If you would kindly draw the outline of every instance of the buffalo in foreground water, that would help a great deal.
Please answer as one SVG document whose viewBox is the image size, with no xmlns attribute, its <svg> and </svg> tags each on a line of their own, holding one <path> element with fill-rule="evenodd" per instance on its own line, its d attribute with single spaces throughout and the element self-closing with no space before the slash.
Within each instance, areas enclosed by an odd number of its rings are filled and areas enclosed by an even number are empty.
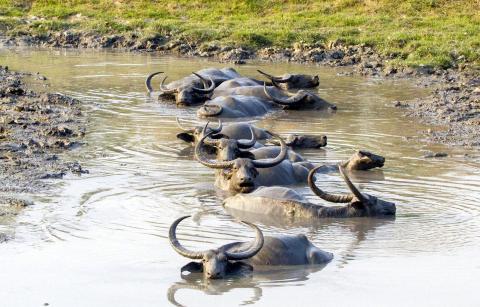
<svg viewBox="0 0 480 307">
<path fill-rule="evenodd" d="M 317 265 L 327 263 L 333 259 L 333 254 L 323 251 L 311 243 L 305 235 L 287 235 L 271 237 L 264 237 L 260 229 L 256 226 L 247 222 L 242 222 L 254 229 L 256 233 L 256 237 L 254 242 L 235 242 L 227 244 L 215 249 L 200 251 L 193 251 L 189 250 L 180 244 L 176 235 L 176 228 L 181 221 L 190 216 L 183 216 L 174 221 L 171 226 L 169 232 L 169 238 L 171 245 L 178 254 L 191 259 L 200 260 L 202 262 L 191 262 L 180 269 L 182 272 L 199 273 L 203 273 L 206 278 L 213 279 L 218 279 L 230 275 L 238 275 L 247 274 L 253 271 L 255 266 L 276 266 L 299 265 Z"/>
</svg>

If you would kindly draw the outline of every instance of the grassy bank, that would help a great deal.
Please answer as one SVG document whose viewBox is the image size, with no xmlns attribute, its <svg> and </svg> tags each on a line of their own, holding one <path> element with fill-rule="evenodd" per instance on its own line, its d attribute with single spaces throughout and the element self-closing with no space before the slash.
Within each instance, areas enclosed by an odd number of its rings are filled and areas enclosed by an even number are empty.
<svg viewBox="0 0 480 307">
<path fill-rule="evenodd" d="M 273 46 L 286 47 L 298 42 L 327 44 L 331 41 L 342 41 L 348 44 L 367 44 L 373 46 L 381 54 L 394 56 L 394 62 L 403 65 L 415 66 L 420 64 L 447 67 L 464 62 L 480 64 L 480 2 L 476 0 L 414 0 L 396 1 L 386 0 L 278 1 L 269 0 L 231 1 L 192 1 L 98 0 L 94 1 L 68 0 L 59 1 L 47 0 L 30 1 L 26 0 L 0 0 L 0 26 L 6 34 L 33 33 L 37 34 L 68 29 L 113 34 L 134 32 L 143 37 L 169 34 L 197 43 L 216 41 L 222 43 L 253 48 Z"/>
</svg>

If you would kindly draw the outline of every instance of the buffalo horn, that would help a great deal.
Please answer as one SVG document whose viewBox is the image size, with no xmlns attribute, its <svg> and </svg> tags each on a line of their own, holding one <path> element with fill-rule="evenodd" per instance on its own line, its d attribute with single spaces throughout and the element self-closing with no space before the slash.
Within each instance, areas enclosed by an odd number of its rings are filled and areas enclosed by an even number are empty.
<svg viewBox="0 0 480 307">
<path fill-rule="evenodd" d="M 284 140 L 279 136 L 271 132 L 267 131 L 270 134 L 278 139 L 279 139 L 281 148 L 280 152 L 278 156 L 272 159 L 270 159 L 252 160 L 252 162 L 256 168 L 267 168 L 272 167 L 279 164 L 286 158 L 287 154 L 287 146 Z"/>
<path fill-rule="evenodd" d="M 225 254 L 229 260 L 241 260 L 250 258 L 257 254 L 261 249 L 263 246 L 264 242 L 264 238 L 262 232 L 256 225 L 243 221 L 241 222 L 249 226 L 254 229 L 256 233 L 256 237 L 254 242 L 244 251 L 234 252 L 230 252 L 226 251 Z"/>
<path fill-rule="evenodd" d="M 271 80 L 272 82 L 283 83 L 289 82 L 293 76 L 291 75 L 285 78 L 280 77 L 276 77 L 267 73 L 264 72 L 260 70 L 257 70 L 259 73 L 265 76 Z"/>
<path fill-rule="evenodd" d="M 169 230 L 169 240 L 171 245 L 176 252 L 185 257 L 192 259 L 202 259 L 204 254 L 206 253 L 205 251 L 199 252 L 191 251 L 182 246 L 177 239 L 176 234 L 176 229 L 179 223 L 183 220 L 191 216 L 187 215 L 179 218 L 172 223 Z"/>
<path fill-rule="evenodd" d="M 308 177 L 308 184 L 310 188 L 314 193 L 315 194 L 321 198 L 329 202 L 340 203 L 347 203 L 351 202 L 354 198 L 354 195 L 352 194 L 341 195 L 337 194 L 331 194 L 323 191 L 315 184 L 314 179 L 314 175 L 318 169 L 319 169 L 325 165 L 321 165 L 314 168 L 314 169 L 310 170 Z"/>
<path fill-rule="evenodd" d="M 149 75 L 146 79 L 145 84 L 148 91 L 150 93 L 154 91 L 152 86 L 151 85 L 151 81 L 152 79 L 155 75 L 163 73 L 164 72 L 158 71 L 160 72 L 155 72 Z"/>
</svg>

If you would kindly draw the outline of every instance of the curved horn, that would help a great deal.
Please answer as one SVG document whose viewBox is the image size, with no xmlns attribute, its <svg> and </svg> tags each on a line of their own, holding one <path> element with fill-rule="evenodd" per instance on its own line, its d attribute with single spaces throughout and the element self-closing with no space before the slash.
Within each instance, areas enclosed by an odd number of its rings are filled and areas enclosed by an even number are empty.
<svg viewBox="0 0 480 307">
<path fill-rule="evenodd" d="M 160 74 L 164 72 L 158 71 L 160 72 L 155 72 L 151 74 L 148 76 L 147 77 L 145 83 L 147 89 L 149 93 L 153 92 L 154 91 L 152 86 L 151 85 L 151 81 L 154 76 Z"/>
<path fill-rule="evenodd" d="M 193 130 L 194 129 L 190 129 L 186 128 L 185 127 L 181 125 L 179 117 L 177 115 L 176 120 L 177 126 L 182 130 L 186 132 L 192 132 Z"/>
<path fill-rule="evenodd" d="M 218 139 L 213 139 L 209 137 L 210 138 L 206 138 L 203 140 L 204 144 L 206 144 L 212 146 L 216 146 L 218 145 L 220 140 Z M 209 128 L 211 129 L 210 132 L 212 132 L 214 134 L 220 132 L 222 128 L 222 124 L 220 120 L 219 122 L 219 126 L 216 128 Z M 208 134 L 206 133 L 208 125 L 209 127 L 210 122 L 208 121 L 202 130 L 202 135 Z"/>
<path fill-rule="evenodd" d="M 314 179 L 314 175 L 318 169 L 319 169 L 325 165 L 321 165 L 314 168 L 314 169 L 310 170 L 308 177 L 308 184 L 310 188 L 314 193 L 315 194 L 321 198 L 329 202 L 338 203 L 347 203 L 351 202 L 354 198 L 353 194 L 340 195 L 336 194 L 331 194 L 323 191 L 315 184 Z"/>
<path fill-rule="evenodd" d="M 287 154 L 287 146 L 284 140 L 279 136 L 271 132 L 267 131 L 270 134 L 278 139 L 279 139 L 281 148 L 279 155 L 273 159 L 252 160 L 252 162 L 256 168 L 267 168 L 272 167 L 279 164 L 280 163 L 286 158 Z"/>
<path fill-rule="evenodd" d="M 209 87 L 208 82 L 208 80 L 204 78 L 204 77 L 197 73 L 193 72 L 191 73 L 196 76 L 201 80 L 204 87 L 204 88 L 208 88 Z"/>
<path fill-rule="evenodd" d="M 221 120 L 219 119 L 218 118 L 218 123 L 217 128 L 211 128 L 210 126 L 211 131 L 215 132 L 213 133 L 215 134 L 220 133 L 223 128 L 223 124 Z"/>
<path fill-rule="evenodd" d="M 256 142 L 256 138 L 253 131 L 252 127 L 250 124 L 249 129 L 251 134 L 251 138 L 249 141 L 243 140 L 237 140 L 238 147 L 244 149 L 250 148 L 254 146 Z"/>
<path fill-rule="evenodd" d="M 262 232 L 256 225 L 243 221 L 241 222 L 249 226 L 254 229 L 256 233 L 256 237 L 254 242 L 251 244 L 247 250 L 238 252 L 225 252 L 225 254 L 229 260 L 238 260 L 247 259 L 252 257 L 260 251 L 263 246 L 264 242 L 264 238 Z"/>
<path fill-rule="evenodd" d="M 307 97 L 308 93 L 304 91 L 300 91 L 293 95 L 288 98 L 278 98 L 271 94 L 268 89 L 266 85 L 266 83 L 264 83 L 264 91 L 267 97 L 268 97 L 277 104 L 290 106 L 293 105 L 297 104 Z"/>
<path fill-rule="evenodd" d="M 195 149 L 195 158 L 202 164 L 206 166 L 212 168 L 217 169 L 232 168 L 234 161 L 216 162 L 212 161 L 204 157 L 201 151 L 201 149 L 206 138 L 213 134 L 213 132 L 209 132 L 208 134 L 204 135 L 200 141 L 196 144 Z"/>
<path fill-rule="evenodd" d="M 215 84 L 211 77 L 209 76 L 208 75 L 209 80 L 211 83 L 210 87 L 203 89 L 198 88 L 196 87 L 192 87 L 193 90 L 200 93 L 208 94 L 212 92 L 215 88 Z M 206 87 L 208 86 L 208 82 L 205 78 L 198 74 L 194 72 L 193 73 L 193 74 L 200 78 L 202 81 L 204 85 L 204 87 Z"/>
<path fill-rule="evenodd" d="M 290 81 L 293 76 L 291 75 L 285 78 L 277 77 L 274 76 L 264 72 L 260 70 L 257 70 L 259 73 L 265 76 L 271 80 L 272 82 L 285 83 Z"/>
<path fill-rule="evenodd" d="M 205 254 L 205 251 L 199 252 L 191 251 L 182 246 L 177 239 L 176 234 L 176 229 L 179 223 L 183 220 L 191 216 L 187 215 L 179 218 L 172 223 L 169 230 L 169 240 L 171 245 L 176 252 L 185 257 L 192 259 L 202 259 L 204 254 Z"/>
<path fill-rule="evenodd" d="M 164 83 L 165 81 L 168 77 L 169 76 L 165 76 L 162 81 L 160 85 L 160 91 L 165 94 L 172 94 L 174 93 L 179 91 L 176 89 L 169 89 L 165 87 Z"/>
<path fill-rule="evenodd" d="M 340 165 L 338 165 L 339 171 L 347 185 L 350 190 L 357 199 L 362 202 L 366 202 L 367 201 L 363 195 L 351 181 L 345 172 L 342 166 Z"/>
</svg>

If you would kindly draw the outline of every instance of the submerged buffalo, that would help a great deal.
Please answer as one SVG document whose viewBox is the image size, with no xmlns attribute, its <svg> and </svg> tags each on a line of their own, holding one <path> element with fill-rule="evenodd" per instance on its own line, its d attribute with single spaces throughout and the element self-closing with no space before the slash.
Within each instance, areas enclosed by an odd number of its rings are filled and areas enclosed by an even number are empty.
<svg viewBox="0 0 480 307">
<path fill-rule="evenodd" d="M 349 194 L 332 194 L 322 191 L 314 182 L 314 174 L 321 166 L 311 169 L 308 178 L 308 184 L 312 191 L 318 196 L 324 200 L 335 203 L 346 203 L 346 205 L 338 206 L 325 206 L 311 203 L 298 193 L 292 189 L 281 187 L 262 187 L 249 194 L 238 194 L 232 197 L 225 199 L 224 204 L 225 208 L 257 214 L 261 214 L 271 216 L 291 217 L 297 219 L 336 218 L 367 217 L 383 217 L 394 216 L 396 213 L 396 207 L 394 203 L 382 200 L 372 195 L 360 192 L 350 180 L 341 166 L 339 166 L 339 170 L 351 193 Z"/>
<path fill-rule="evenodd" d="M 309 110 L 336 110 L 336 106 L 327 102 L 314 93 L 302 90 L 294 94 L 286 92 L 274 86 L 268 86 L 265 84 L 262 86 L 253 86 L 237 87 L 226 89 L 212 95 L 212 99 L 206 102 L 197 112 L 198 117 L 215 117 L 230 118 L 253 117 L 263 116 L 267 113 L 280 109 Z"/>
<path fill-rule="evenodd" d="M 319 79 L 318 75 L 313 76 L 304 74 L 285 74 L 281 76 L 274 76 L 264 72 L 260 70 L 256 70 L 260 73 L 269 79 L 273 83 L 285 90 L 295 89 L 312 88 L 319 86 Z"/>
<path fill-rule="evenodd" d="M 338 108 L 334 105 L 329 103 L 315 94 L 311 92 L 305 90 L 301 90 L 293 94 L 285 91 L 274 91 L 270 88 L 264 85 L 264 92 L 266 96 L 277 104 L 284 106 L 286 109 L 299 110 L 329 110 L 334 111 Z"/>
<path fill-rule="evenodd" d="M 249 193 L 259 186 L 286 185 L 298 184 L 307 181 L 310 163 L 285 161 L 288 153 L 287 147 L 284 141 L 279 137 L 275 135 L 280 141 L 281 145 L 278 154 L 274 157 L 258 159 L 250 158 L 238 158 L 228 161 L 218 161 L 210 160 L 203 155 L 204 141 L 214 133 L 210 132 L 199 141 L 195 148 L 195 158 L 201 163 L 206 166 L 217 170 L 215 184 L 220 189 L 232 192 Z"/>
<path fill-rule="evenodd" d="M 240 75 L 232 68 L 214 69 L 216 68 L 210 68 L 206 69 L 203 69 L 179 80 L 172 82 L 164 86 L 167 76 L 164 77 L 160 85 L 160 96 L 169 99 L 174 99 L 178 105 L 192 105 L 204 103 L 212 94 L 216 86 L 227 80 L 240 77 Z M 148 91 L 153 92 L 154 90 L 151 84 L 152 77 L 162 73 L 163 72 L 155 72 L 148 76 L 145 83 Z"/>
<path fill-rule="evenodd" d="M 385 157 L 363 150 L 357 150 L 348 160 L 340 162 L 339 164 L 332 164 L 322 166 L 322 173 L 333 172 L 338 171 L 338 165 L 339 165 L 344 169 L 348 171 L 366 171 L 375 168 L 383 168 L 385 161 Z"/>
<path fill-rule="evenodd" d="M 367 170 L 375 168 L 379 168 L 383 167 L 385 162 L 385 158 L 383 157 L 364 150 L 357 150 L 348 160 L 340 163 L 343 168 L 350 171 L 353 170 Z"/>
<path fill-rule="evenodd" d="M 302 74 L 286 74 L 282 76 L 278 77 L 273 76 L 259 70 L 256 70 L 271 80 L 266 84 L 270 86 L 274 85 L 279 88 L 284 90 L 313 88 L 319 85 L 319 81 L 318 76 L 313 76 Z M 228 80 L 222 83 L 222 84 L 215 88 L 213 96 L 221 96 L 228 95 L 230 90 L 234 88 L 250 86 L 255 86 L 262 85 L 266 82 L 248 77 L 241 77 Z"/>
<path fill-rule="evenodd" d="M 285 140 L 287 146 L 294 148 L 315 148 L 315 149 L 327 146 L 327 135 L 305 135 L 293 134 L 289 134 Z M 270 138 L 269 142 L 275 145 L 279 145 L 278 141 Z"/>
<path fill-rule="evenodd" d="M 247 222 L 242 222 L 255 230 L 256 237 L 254 242 L 235 242 L 227 244 L 215 249 L 200 251 L 191 251 L 181 245 L 176 236 L 176 228 L 181 221 L 190 216 L 183 216 L 174 221 L 171 226 L 169 232 L 169 238 L 171 245 L 176 252 L 185 257 L 196 260 L 201 260 L 201 262 L 191 262 L 180 269 L 182 272 L 203 273 L 206 278 L 213 279 L 219 279 L 229 275 L 236 275 L 252 272 L 255 266 L 263 266 L 312 265 L 325 264 L 333 259 L 333 254 L 323 251 L 315 246 L 303 235 L 289 235 L 270 237 L 264 237 L 260 229 L 256 226 Z"/>
</svg>

